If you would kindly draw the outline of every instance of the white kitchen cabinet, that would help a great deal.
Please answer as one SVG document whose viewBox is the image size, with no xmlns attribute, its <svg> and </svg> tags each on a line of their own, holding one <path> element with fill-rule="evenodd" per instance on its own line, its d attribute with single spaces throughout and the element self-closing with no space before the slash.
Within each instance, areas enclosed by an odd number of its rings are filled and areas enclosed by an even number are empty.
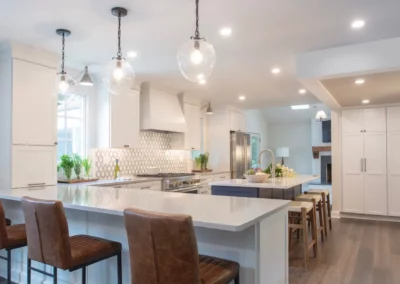
<svg viewBox="0 0 400 284">
<path fill-rule="evenodd" d="M 131 189 L 146 190 L 157 191 L 161 191 L 162 189 L 161 181 L 153 181 L 151 182 L 144 182 L 128 184 L 127 183 L 126 188 Z"/>
<path fill-rule="evenodd" d="M 393 107 L 388 107 L 387 110 L 387 131 L 389 132 L 400 131 L 400 106 L 395 106 Z"/>
<path fill-rule="evenodd" d="M 42 186 L 55 185 L 57 184 L 57 150 L 56 146 L 22 146 L 16 145 L 12 147 L 12 188 L 21 188 Z"/>
<path fill-rule="evenodd" d="M 369 108 L 363 109 L 363 114 L 364 128 L 365 132 L 375 132 L 386 133 L 386 109 L 383 107 L 379 108 Z"/>
<path fill-rule="evenodd" d="M 201 150 L 201 125 L 200 110 L 199 106 L 187 103 L 184 103 L 184 115 L 186 123 L 185 133 L 175 133 L 171 134 L 171 149 L 178 150 Z"/>
<path fill-rule="evenodd" d="M 389 132 L 387 133 L 388 171 L 388 186 L 389 204 L 389 216 L 396 216 L 400 217 L 400 146 L 400 130 L 395 132 Z"/>
<path fill-rule="evenodd" d="M 57 96 L 55 90 L 55 70 L 51 68 L 24 61 L 13 59 L 12 64 L 12 141 L 13 145 L 56 145 L 57 139 L 56 125 L 57 121 Z"/>
<path fill-rule="evenodd" d="M 139 91 L 131 90 L 130 94 L 116 95 L 110 95 L 110 148 L 140 148 L 139 111 Z"/>
<path fill-rule="evenodd" d="M 230 130 L 233 131 L 240 131 L 245 132 L 246 130 L 246 120 L 245 115 L 246 114 L 235 111 L 230 110 L 229 113 Z"/>
<path fill-rule="evenodd" d="M 355 109 L 353 110 L 346 110 L 342 111 L 342 130 L 344 134 L 352 134 L 360 132 L 364 129 L 363 114 L 363 110 L 361 109 Z"/>
</svg>

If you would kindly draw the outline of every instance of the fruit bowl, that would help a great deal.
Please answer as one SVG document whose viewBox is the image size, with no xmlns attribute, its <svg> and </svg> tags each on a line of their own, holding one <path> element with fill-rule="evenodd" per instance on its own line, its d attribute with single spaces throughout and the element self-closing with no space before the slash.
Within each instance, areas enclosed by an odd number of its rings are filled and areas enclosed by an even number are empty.
<svg viewBox="0 0 400 284">
<path fill-rule="evenodd" d="M 244 177 L 251 183 L 262 183 L 266 181 L 269 177 L 271 175 L 267 174 L 262 174 L 248 175 L 244 174 Z"/>
</svg>

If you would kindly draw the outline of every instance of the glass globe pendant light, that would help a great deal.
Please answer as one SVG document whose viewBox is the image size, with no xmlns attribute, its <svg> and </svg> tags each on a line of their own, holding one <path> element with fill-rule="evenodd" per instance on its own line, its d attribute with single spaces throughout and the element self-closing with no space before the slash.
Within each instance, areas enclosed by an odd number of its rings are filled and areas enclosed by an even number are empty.
<svg viewBox="0 0 400 284">
<path fill-rule="evenodd" d="M 199 26 L 199 0 L 196 0 L 196 26 L 195 35 L 191 37 L 189 41 L 185 42 L 178 50 L 177 59 L 180 70 L 184 77 L 190 81 L 199 83 L 204 84 L 206 80 L 211 74 L 214 68 L 216 61 L 216 53 L 214 47 L 203 38 L 200 37 Z"/>
<path fill-rule="evenodd" d="M 127 16 L 128 12 L 125 8 L 115 7 L 111 11 L 114 16 L 118 17 L 118 51 L 116 57 L 113 57 L 111 62 L 108 64 L 104 81 L 110 93 L 116 95 L 128 91 L 133 87 L 134 79 L 134 71 L 132 67 L 126 59 L 122 57 L 121 46 L 121 18 Z"/>
<path fill-rule="evenodd" d="M 57 89 L 60 94 L 65 95 L 71 93 L 77 84 L 76 80 L 71 76 L 69 76 L 65 70 L 65 65 L 64 67 L 65 59 L 65 37 L 67 37 L 71 35 L 71 31 L 64 29 L 57 29 L 56 32 L 58 35 L 62 36 L 62 55 L 61 70 L 57 75 Z"/>
</svg>

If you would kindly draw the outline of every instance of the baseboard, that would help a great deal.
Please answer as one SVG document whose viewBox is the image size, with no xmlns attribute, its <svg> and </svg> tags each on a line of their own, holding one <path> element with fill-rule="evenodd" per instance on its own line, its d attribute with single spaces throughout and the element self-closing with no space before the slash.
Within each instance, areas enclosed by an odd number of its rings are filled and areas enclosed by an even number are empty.
<svg viewBox="0 0 400 284">
<path fill-rule="evenodd" d="M 331 213 L 331 217 L 336 219 L 340 219 L 341 217 L 341 213 L 338 211 L 332 211 Z"/>
<path fill-rule="evenodd" d="M 373 215 L 358 214 L 354 213 L 349 213 L 341 212 L 340 214 L 340 218 L 354 219 L 367 220 L 375 221 L 390 222 L 400 222 L 400 217 L 385 216 Z M 332 218 L 333 216 L 333 211 L 332 213 Z"/>
</svg>

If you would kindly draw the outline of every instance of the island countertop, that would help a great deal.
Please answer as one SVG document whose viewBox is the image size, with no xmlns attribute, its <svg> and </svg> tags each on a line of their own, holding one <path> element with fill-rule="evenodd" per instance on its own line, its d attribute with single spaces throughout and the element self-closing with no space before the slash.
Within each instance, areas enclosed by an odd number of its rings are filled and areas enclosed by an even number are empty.
<svg viewBox="0 0 400 284">
<path fill-rule="evenodd" d="M 125 188 L 118 188 L 101 187 L 82 185 L 60 185 L 37 188 L 14 189 L 12 190 L 6 189 L 0 191 L 0 199 L 9 200 L 20 201 L 22 197 L 26 196 L 34 198 L 62 201 L 65 208 L 100 213 L 123 216 L 123 210 L 127 208 L 135 208 L 164 213 L 184 214 L 192 216 L 195 226 L 228 231 L 242 231 L 278 211 L 288 206 L 290 202 L 283 200 L 277 200 L 245 198 L 177 193 L 140 190 Z"/>
<path fill-rule="evenodd" d="M 270 178 L 266 181 L 262 183 L 251 183 L 244 179 L 235 179 L 216 181 L 210 182 L 209 185 L 214 186 L 238 187 L 266 188 L 287 189 L 318 179 L 320 177 L 317 175 L 296 175 L 295 177 L 289 178 L 278 178 L 272 179 Z"/>
</svg>

